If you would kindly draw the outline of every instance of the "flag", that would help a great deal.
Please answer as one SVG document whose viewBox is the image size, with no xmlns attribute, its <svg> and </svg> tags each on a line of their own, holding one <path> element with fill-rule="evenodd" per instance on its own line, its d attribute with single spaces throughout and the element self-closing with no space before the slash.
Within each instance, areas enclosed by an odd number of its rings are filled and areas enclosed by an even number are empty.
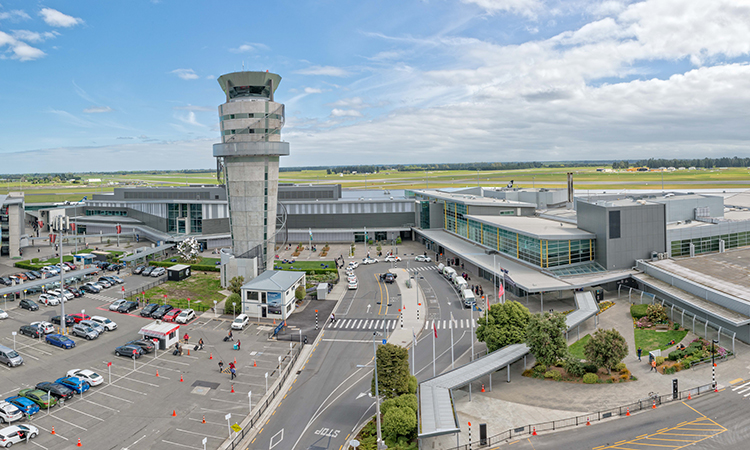
<svg viewBox="0 0 750 450">
<path fill-rule="evenodd" d="M 499 286 L 498 295 L 498 299 L 502 298 L 502 297 L 504 293 L 504 286 L 502 284 Z"/>
<path fill-rule="evenodd" d="M 116 227 L 116 233 L 119 234 L 121 233 L 122 229 L 121 225 L 117 224 Z"/>
<path fill-rule="evenodd" d="M 435 323 L 433 322 L 434 337 L 436 338 L 438 337 L 437 335 L 437 331 Z"/>
<path fill-rule="evenodd" d="M 313 239 L 313 235 L 310 227 L 309 229 L 309 234 L 310 240 L 312 243 Z"/>
<path fill-rule="evenodd" d="M 486 299 L 486 310 L 488 314 L 490 307 L 489 299 L 489 296 L 487 296 Z"/>
</svg>

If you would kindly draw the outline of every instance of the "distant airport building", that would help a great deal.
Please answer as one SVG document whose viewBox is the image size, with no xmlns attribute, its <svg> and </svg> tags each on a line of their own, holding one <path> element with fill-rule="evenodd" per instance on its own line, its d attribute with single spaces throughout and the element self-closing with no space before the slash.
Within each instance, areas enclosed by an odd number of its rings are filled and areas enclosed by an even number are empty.
<svg viewBox="0 0 750 450">
<path fill-rule="evenodd" d="M 0 256 L 18 257 L 22 251 L 22 247 L 27 245 L 25 234 L 24 194 L 21 192 L 11 192 L 7 194 L 0 195 Z"/>
</svg>

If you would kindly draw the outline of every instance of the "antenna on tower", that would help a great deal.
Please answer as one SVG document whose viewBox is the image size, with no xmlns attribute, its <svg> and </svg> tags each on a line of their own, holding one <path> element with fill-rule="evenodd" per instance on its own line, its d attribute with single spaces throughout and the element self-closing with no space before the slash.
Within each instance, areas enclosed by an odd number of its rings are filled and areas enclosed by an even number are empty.
<svg viewBox="0 0 750 450">
<path fill-rule="evenodd" d="M 242 62 L 242 71 L 244 71 L 244 59 Z"/>
</svg>

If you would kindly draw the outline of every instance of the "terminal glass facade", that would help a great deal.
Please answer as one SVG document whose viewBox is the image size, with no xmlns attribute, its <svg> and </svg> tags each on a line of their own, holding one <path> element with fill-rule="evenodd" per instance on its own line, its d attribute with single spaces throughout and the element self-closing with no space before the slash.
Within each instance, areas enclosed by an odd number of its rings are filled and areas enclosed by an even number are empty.
<svg viewBox="0 0 750 450">
<path fill-rule="evenodd" d="M 555 240 L 541 239 L 466 218 L 467 206 L 462 204 L 445 202 L 445 229 L 479 244 L 489 247 L 509 256 L 529 263 L 542 268 L 555 267 L 593 261 L 595 253 L 595 239 L 567 240 Z"/>
<path fill-rule="evenodd" d="M 739 232 L 726 234 L 688 239 L 671 241 L 671 257 L 690 256 L 690 244 L 692 243 L 695 248 L 695 255 L 719 251 L 719 241 L 723 240 L 726 249 L 742 247 L 750 245 L 750 231 L 743 231 Z"/>
</svg>

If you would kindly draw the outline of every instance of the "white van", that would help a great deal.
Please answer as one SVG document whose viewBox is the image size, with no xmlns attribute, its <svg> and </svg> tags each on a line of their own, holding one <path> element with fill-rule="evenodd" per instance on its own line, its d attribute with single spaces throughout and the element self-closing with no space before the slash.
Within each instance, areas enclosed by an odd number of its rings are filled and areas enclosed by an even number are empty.
<svg viewBox="0 0 750 450">
<path fill-rule="evenodd" d="M 473 292 L 469 289 L 465 289 L 461 291 L 461 295 L 464 307 L 471 307 L 476 303 L 476 299 Z"/>
<path fill-rule="evenodd" d="M 452 281 L 452 280 L 456 275 L 456 273 L 454 269 L 450 267 L 445 267 L 442 272 L 443 274 L 447 279 Z"/>
<path fill-rule="evenodd" d="M 466 289 L 468 289 L 468 284 L 465 279 L 461 276 L 458 275 L 453 278 L 453 283 L 455 288 L 460 292 L 461 292 Z"/>
<path fill-rule="evenodd" d="M 446 266 L 442 263 L 439 263 L 437 266 L 437 268 L 438 272 L 442 273 L 442 272 L 445 267 Z"/>
</svg>

